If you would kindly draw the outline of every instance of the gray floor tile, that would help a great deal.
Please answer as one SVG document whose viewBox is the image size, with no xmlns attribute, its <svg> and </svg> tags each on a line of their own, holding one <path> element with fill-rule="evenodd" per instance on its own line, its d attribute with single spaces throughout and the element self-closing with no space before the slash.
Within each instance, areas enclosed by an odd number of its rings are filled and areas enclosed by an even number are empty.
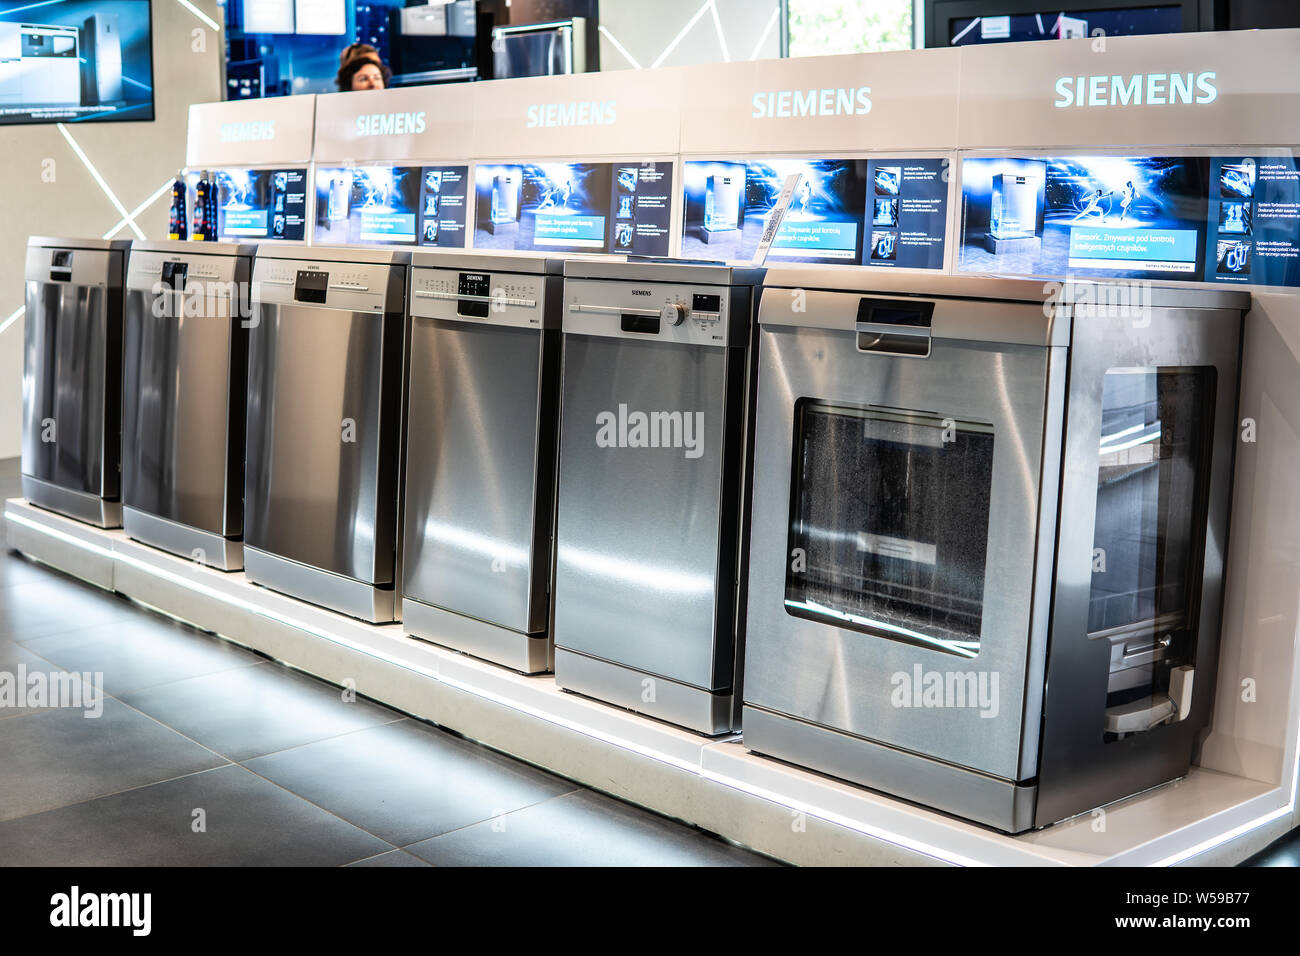
<svg viewBox="0 0 1300 956">
<path fill-rule="evenodd" d="M 60 709 L 0 721 L 0 821 L 11 819 L 226 764 L 225 760 L 111 698 L 106 698 L 100 718 L 87 718 L 82 710 Z"/>
<path fill-rule="evenodd" d="M 17 552 L 7 550 L 3 538 L 0 538 L 0 590 L 22 584 L 58 582 L 64 578 L 53 570 L 26 559 Z M 3 510 L 3 497 L 0 495 L 0 515 Z"/>
<path fill-rule="evenodd" d="M 405 847 L 408 851 L 438 866 L 754 866 L 777 865 L 773 861 L 645 811 L 590 791 L 579 791 L 486 822 Z"/>
<path fill-rule="evenodd" d="M 372 857 L 347 864 L 348 867 L 429 867 L 433 865 L 427 862 L 401 850 L 394 850 Z"/>
<path fill-rule="evenodd" d="M 525 807 L 577 789 L 576 785 L 475 744 L 409 719 L 398 723 L 350 734 L 246 762 L 248 767 L 292 791 L 398 846 L 412 843 Z"/>
<path fill-rule="evenodd" d="M 6 639 L 0 639 L 0 720 L 45 711 L 41 708 L 35 708 L 22 703 L 29 697 L 20 691 L 20 685 L 28 684 L 32 674 L 40 673 L 46 675 L 59 673 L 62 669 L 30 652 L 22 645 Z"/>
<path fill-rule="evenodd" d="M 29 640 L 22 645 L 28 650 L 68 670 L 102 675 L 102 685 L 108 693 L 120 697 L 143 688 L 265 662 L 266 659 L 214 636 L 141 610 L 138 614 L 75 631 Z"/>
<path fill-rule="evenodd" d="M 270 662 L 162 685 L 125 695 L 126 702 L 215 751 L 239 761 L 401 719 L 399 714 L 358 698 L 354 703 L 343 702 L 341 690 Z"/>
<path fill-rule="evenodd" d="M 25 641 L 52 634 L 81 629 L 139 613 L 139 609 L 123 598 L 75 580 L 51 574 L 47 580 L 21 584 L 0 590 L 0 636 Z"/>
<path fill-rule="evenodd" d="M 389 845 L 237 766 L 229 766 L 0 824 L 0 865 L 115 866 L 203 865 L 208 866 L 335 866 L 391 850 Z M 205 832 L 194 832 L 195 811 L 202 809 Z"/>
</svg>

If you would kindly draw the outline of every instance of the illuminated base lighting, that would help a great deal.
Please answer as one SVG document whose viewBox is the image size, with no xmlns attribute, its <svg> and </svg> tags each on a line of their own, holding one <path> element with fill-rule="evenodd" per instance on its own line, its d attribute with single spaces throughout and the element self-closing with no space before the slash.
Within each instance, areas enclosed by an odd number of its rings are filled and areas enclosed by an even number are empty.
<svg viewBox="0 0 1300 956">
<path fill-rule="evenodd" d="M 114 562 L 119 562 L 191 591 L 316 636 L 324 640 L 412 672 L 478 698 L 636 754 L 762 800 L 922 855 L 957 866 L 987 866 L 991 864 L 850 816 L 705 767 L 594 726 L 543 709 L 522 701 L 400 658 L 322 628 L 304 620 L 236 596 L 116 550 L 83 539 L 10 510 L 4 516 L 9 521 Z M 1294 782 L 1288 804 L 1152 863 L 1152 867 L 1174 865 L 1229 842 L 1291 813 L 1295 805 L 1296 792 Z M 1300 770 L 1300 753 L 1295 770 Z"/>
</svg>

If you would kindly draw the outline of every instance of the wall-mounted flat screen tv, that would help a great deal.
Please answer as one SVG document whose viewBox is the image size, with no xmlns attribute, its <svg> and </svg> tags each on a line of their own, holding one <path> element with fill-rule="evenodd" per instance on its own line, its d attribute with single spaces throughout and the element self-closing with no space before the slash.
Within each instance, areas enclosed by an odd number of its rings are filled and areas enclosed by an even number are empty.
<svg viewBox="0 0 1300 956">
<path fill-rule="evenodd" d="M 82 0 L 49 0 L 45 2 L 0 0 L 0 124 L 111 121 L 150 121 L 154 119 L 150 2 L 146 0 L 117 0 L 113 2 L 86 2 Z"/>
</svg>

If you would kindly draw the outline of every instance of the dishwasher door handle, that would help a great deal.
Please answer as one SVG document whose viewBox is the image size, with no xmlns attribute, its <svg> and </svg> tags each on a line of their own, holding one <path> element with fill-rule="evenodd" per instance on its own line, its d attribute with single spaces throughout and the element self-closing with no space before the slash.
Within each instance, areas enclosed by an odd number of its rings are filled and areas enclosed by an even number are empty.
<svg viewBox="0 0 1300 956">
<path fill-rule="evenodd" d="M 862 352 L 888 354 L 911 357 L 929 357 L 931 350 L 931 330 L 927 327 L 920 327 L 868 322 L 856 322 L 857 349 Z"/>
<path fill-rule="evenodd" d="M 635 307 L 602 306 L 573 303 L 570 307 L 570 312 L 609 315 L 631 315 L 647 317 L 657 317 L 661 316 L 661 310 Z"/>
</svg>

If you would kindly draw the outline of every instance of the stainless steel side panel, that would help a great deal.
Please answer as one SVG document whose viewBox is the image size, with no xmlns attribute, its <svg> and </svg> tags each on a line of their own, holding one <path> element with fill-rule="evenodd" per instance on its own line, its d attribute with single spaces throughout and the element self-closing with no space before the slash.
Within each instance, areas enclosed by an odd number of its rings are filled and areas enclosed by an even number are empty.
<svg viewBox="0 0 1300 956">
<path fill-rule="evenodd" d="M 1040 701 L 1025 698 L 1034 592 L 1049 350 L 1023 345 L 992 345 L 936 340 L 928 359 L 858 352 L 853 332 L 766 326 L 761 331 L 744 703 L 1011 781 L 1020 779 L 1024 722 L 1037 720 Z M 784 605 L 787 572 L 795 405 L 803 397 L 852 406 L 882 406 L 992 424 L 994 440 L 981 644 L 976 658 L 966 658 L 788 614 Z M 947 680 L 983 674 L 989 688 L 996 682 L 996 708 L 894 706 L 897 674 L 913 682 L 918 670 Z M 1043 634 L 1031 643 L 1042 648 Z M 755 736 L 756 750 L 767 745 Z"/>
<path fill-rule="evenodd" d="M 1237 403 L 1243 304 L 1240 298 L 1228 301 L 1237 308 L 1156 308 L 1145 314 L 1140 325 L 1127 315 L 1096 315 L 1075 321 L 1065 435 L 1060 525 L 1040 771 L 1040 795 L 1035 825 L 1045 825 L 1183 775 L 1212 710 L 1217 667 L 1234 456 L 1238 433 Z M 1107 743 L 1102 734 L 1109 668 L 1109 642 L 1087 639 L 1088 604 L 1092 585 L 1104 378 L 1110 368 L 1214 367 L 1216 379 L 1208 481 L 1207 515 L 1195 649 L 1196 676 L 1190 713 L 1185 719 Z M 1207 306 L 1224 300 L 1207 295 Z"/>
<path fill-rule="evenodd" d="M 382 479 L 382 458 L 400 422 L 382 418 L 384 389 L 398 383 L 385 382 L 384 322 L 400 320 L 383 314 L 264 302 L 255 306 L 255 325 L 250 335 L 245 513 L 246 545 L 299 563 L 374 584 L 394 583 L 396 492 L 395 483 Z M 385 535 L 381 508 L 393 514 Z"/>
<path fill-rule="evenodd" d="M 541 434 L 553 439 L 554 426 L 543 428 L 542 416 L 555 416 L 554 394 L 543 403 L 544 350 L 558 348 L 555 331 L 414 317 L 411 332 L 411 367 L 407 440 L 405 552 L 403 593 L 416 600 L 524 633 L 542 632 L 547 627 L 551 504 L 549 478 L 538 491 L 539 464 L 550 469 L 554 448 L 540 446 Z"/>
<path fill-rule="evenodd" d="M 743 350 L 569 334 L 564 344 L 554 624 L 558 672 L 560 647 L 703 689 L 730 687 L 733 666 L 731 641 L 719 633 L 719 602 L 733 600 L 731 580 L 719 587 L 721 511 L 728 362 L 743 362 Z M 620 416 L 620 405 L 631 411 L 678 411 L 704 420 L 696 458 L 680 447 L 600 447 L 597 442 L 598 415 Z"/>
</svg>

